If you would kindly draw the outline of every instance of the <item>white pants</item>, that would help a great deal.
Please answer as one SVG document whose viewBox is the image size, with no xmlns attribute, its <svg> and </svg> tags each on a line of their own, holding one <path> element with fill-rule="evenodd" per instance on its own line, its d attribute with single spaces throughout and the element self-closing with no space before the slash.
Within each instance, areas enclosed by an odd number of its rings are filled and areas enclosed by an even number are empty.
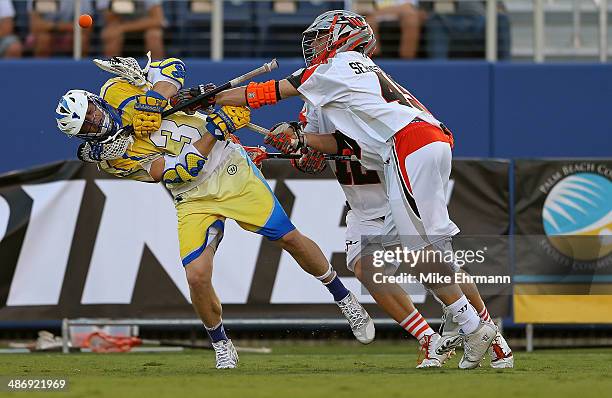
<svg viewBox="0 0 612 398">
<path fill-rule="evenodd" d="M 444 240 L 458 233 L 459 229 L 449 218 L 446 201 L 452 159 L 451 148 L 448 142 L 436 141 L 428 143 L 416 149 L 401 145 L 394 141 L 391 158 L 384 168 L 387 192 L 389 199 L 389 213 L 385 218 L 385 234 L 392 233 L 394 227 L 399 234 L 402 245 L 409 250 L 418 250 Z"/>
</svg>

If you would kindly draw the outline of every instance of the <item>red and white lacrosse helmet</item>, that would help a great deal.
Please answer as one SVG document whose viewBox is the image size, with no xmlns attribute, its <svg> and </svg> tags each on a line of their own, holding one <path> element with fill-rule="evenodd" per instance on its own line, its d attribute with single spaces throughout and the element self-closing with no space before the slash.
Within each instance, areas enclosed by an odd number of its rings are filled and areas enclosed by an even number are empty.
<svg viewBox="0 0 612 398">
<path fill-rule="evenodd" d="M 309 66 L 323 62 L 337 53 L 347 51 L 358 51 L 368 56 L 372 54 L 376 44 L 376 40 L 371 28 L 363 16 L 346 10 L 332 10 L 319 15 L 314 21 L 303 33 L 303 38 L 302 45 L 304 58 L 307 66 Z"/>
</svg>

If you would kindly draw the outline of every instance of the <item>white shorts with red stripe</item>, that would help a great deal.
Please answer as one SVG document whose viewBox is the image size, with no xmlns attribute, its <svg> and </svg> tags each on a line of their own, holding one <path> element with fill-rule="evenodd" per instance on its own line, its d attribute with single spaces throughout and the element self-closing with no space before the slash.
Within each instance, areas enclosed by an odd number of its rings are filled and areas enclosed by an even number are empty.
<svg viewBox="0 0 612 398">
<path fill-rule="evenodd" d="M 385 218 L 385 233 L 399 233 L 402 245 L 409 250 L 418 250 L 444 240 L 458 233 L 459 229 L 450 219 L 447 208 L 446 200 L 451 167 L 452 154 L 451 150 L 452 136 L 446 134 L 439 128 L 425 122 L 413 122 L 396 134 L 392 139 L 392 153 L 390 161 L 385 165 L 385 176 L 387 192 L 389 199 L 389 213 Z"/>
<path fill-rule="evenodd" d="M 347 267 L 350 271 L 354 272 L 355 263 L 363 257 L 370 256 L 375 252 L 384 250 L 384 247 L 397 246 L 400 242 L 397 237 L 397 233 L 394 229 L 388 234 L 383 235 L 384 227 L 384 222 L 383 217 L 371 220 L 365 220 L 361 219 L 351 210 L 349 210 L 346 217 L 346 224 L 347 228 L 345 234 Z M 400 264 L 393 264 L 397 268 Z M 380 239 L 381 235 L 383 239 Z"/>
</svg>

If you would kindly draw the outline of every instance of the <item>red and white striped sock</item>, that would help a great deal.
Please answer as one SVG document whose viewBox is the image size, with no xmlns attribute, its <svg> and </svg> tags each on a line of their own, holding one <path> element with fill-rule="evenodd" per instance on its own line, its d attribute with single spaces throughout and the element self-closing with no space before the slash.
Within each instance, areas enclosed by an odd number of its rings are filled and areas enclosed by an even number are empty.
<svg viewBox="0 0 612 398">
<path fill-rule="evenodd" d="M 486 322 L 492 322 L 492 320 L 490 316 L 486 307 L 484 307 L 482 311 L 478 314 L 481 319 Z"/>
<path fill-rule="evenodd" d="M 412 313 L 407 316 L 404 320 L 399 323 L 401 327 L 407 331 L 412 335 L 418 340 L 427 335 L 434 334 L 434 330 L 430 327 L 426 320 L 422 316 L 416 308 Z"/>
</svg>

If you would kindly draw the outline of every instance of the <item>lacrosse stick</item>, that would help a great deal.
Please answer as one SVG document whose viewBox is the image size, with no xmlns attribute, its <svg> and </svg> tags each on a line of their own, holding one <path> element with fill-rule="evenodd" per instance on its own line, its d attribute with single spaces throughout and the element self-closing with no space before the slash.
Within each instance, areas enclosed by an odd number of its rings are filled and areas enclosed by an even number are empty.
<svg viewBox="0 0 612 398">
<path fill-rule="evenodd" d="M 302 157 L 302 154 L 297 153 L 293 154 L 276 153 L 266 153 L 265 160 L 274 159 L 298 159 Z M 326 160 L 353 161 L 360 161 L 355 155 L 340 155 L 324 154 Z M 269 130 L 261 126 L 257 125 L 253 123 L 249 123 L 245 126 L 250 130 L 260 134 L 264 136 L 270 134 Z M 289 126 L 287 123 L 287 127 Z"/>
<path fill-rule="evenodd" d="M 114 57 L 107 59 L 93 59 L 94 64 L 103 70 L 112 73 L 121 77 L 134 86 L 141 87 L 147 84 L 147 74 L 150 68 L 151 60 L 151 52 L 149 51 L 146 55 L 148 60 L 144 69 L 141 69 L 136 59 L 129 57 Z"/>
<path fill-rule="evenodd" d="M 153 340 L 143 339 L 141 344 L 161 346 L 180 347 L 188 348 L 193 349 L 202 349 L 211 350 L 212 346 L 209 344 L 201 345 L 203 344 L 194 344 L 182 343 L 173 341 L 159 340 Z M 268 354 L 272 352 L 271 348 L 265 347 L 254 347 L 234 346 L 238 352 L 255 353 L 264 354 Z"/>
<path fill-rule="evenodd" d="M 202 94 L 187 101 L 181 103 L 174 107 L 163 112 L 161 117 L 166 117 L 188 107 L 205 99 L 212 97 L 221 92 L 234 87 L 244 82 L 262 74 L 267 73 L 279 67 L 276 59 L 274 59 L 253 70 L 235 78 L 214 89 Z"/>
<path fill-rule="evenodd" d="M 278 63 L 275 58 L 269 62 L 229 81 L 216 88 L 175 106 L 162 112 L 162 118 L 164 118 L 189 107 L 194 104 L 214 96 L 220 92 L 229 89 L 255 77 L 278 68 Z M 118 75 L 124 78 L 133 84 L 138 85 L 144 80 L 150 63 L 150 58 L 148 53 L 149 61 L 145 69 L 141 70 L 134 58 L 123 58 L 115 57 L 108 60 L 94 60 L 95 64 L 102 69 Z M 113 141 L 118 135 L 127 136 L 132 134 L 133 130 L 133 126 L 129 125 L 124 127 L 112 137 Z"/>
<path fill-rule="evenodd" d="M 93 352 L 99 353 L 110 352 L 128 352 L 134 347 L 142 344 L 142 340 L 138 337 L 120 336 L 112 336 L 99 330 L 88 335 L 83 344 L 83 348 L 89 348 Z"/>
</svg>

